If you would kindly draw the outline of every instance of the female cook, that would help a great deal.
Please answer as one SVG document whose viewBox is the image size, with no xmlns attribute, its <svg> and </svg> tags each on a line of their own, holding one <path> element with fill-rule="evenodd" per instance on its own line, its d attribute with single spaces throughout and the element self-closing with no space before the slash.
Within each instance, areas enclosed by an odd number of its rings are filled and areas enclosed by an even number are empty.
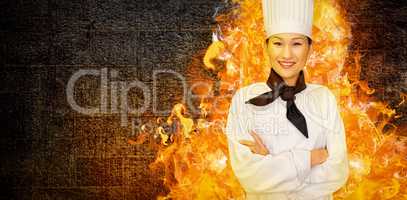
<svg viewBox="0 0 407 200">
<path fill-rule="evenodd" d="M 325 86 L 317 84 L 305 83 L 304 78 L 304 67 L 312 51 L 312 36 L 313 0 L 263 0 L 262 4 L 266 36 L 266 47 L 271 66 L 270 72 L 267 82 L 259 82 L 239 89 L 233 96 L 228 116 L 226 130 L 231 165 L 234 173 L 246 193 L 246 199 L 282 200 L 295 199 L 312 200 L 310 199 L 326 200 L 333 199 L 332 194 L 339 189 L 346 183 L 349 171 L 348 166 L 346 140 L 344 126 L 334 94 Z"/>
</svg>

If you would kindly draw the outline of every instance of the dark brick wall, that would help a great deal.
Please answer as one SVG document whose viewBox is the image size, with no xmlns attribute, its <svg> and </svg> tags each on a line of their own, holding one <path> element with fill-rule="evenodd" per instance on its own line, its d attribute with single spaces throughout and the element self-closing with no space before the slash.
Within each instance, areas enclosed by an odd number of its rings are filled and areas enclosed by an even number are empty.
<svg viewBox="0 0 407 200">
<path fill-rule="evenodd" d="M 188 64 L 194 56 L 202 57 L 202 52 L 211 42 L 212 16 L 217 8 L 226 5 L 220 1 L 201 1 L 173 0 L 169 1 L 139 0 L 78 0 L 64 1 L 56 0 L 16 1 L 6 0 L 0 2 L 0 86 L 0 92 L 2 128 L 0 143 L 2 162 L 0 169 L 0 180 L 7 191 L 0 196 L 4 199 L 152 199 L 157 195 L 166 192 L 156 175 L 149 172 L 148 165 L 154 158 L 154 153 L 145 145 L 130 146 L 126 140 L 131 132 L 130 128 L 120 126 L 120 116 L 116 114 L 89 116 L 80 114 L 72 110 L 66 101 L 66 86 L 73 73 L 83 68 L 118 70 L 117 81 L 139 80 L 152 88 L 151 72 L 157 69 L 170 69 L 185 75 L 189 80 L 197 77 L 186 72 Z M 378 97 L 395 105 L 400 101 L 399 92 L 406 92 L 407 80 L 407 35 L 405 27 L 407 16 L 407 3 L 400 1 L 359 1 L 354 0 L 343 3 L 348 9 L 347 17 L 352 24 L 353 40 L 351 51 L 359 50 L 362 54 L 362 79 L 368 80 L 370 85 L 378 91 Z M 158 101 L 163 108 L 171 108 L 174 102 L 179 102 L 182 91 L 177 80 L 163 76 L 158 84 Z M 89 78 L 78 82 L 75 95 L 80 105 L 99 106 L 102 99 L 98 98 L 99 79 Z M 136 118 L 144 121 L 155 118 L 149 109 L 145 115 Z M 133 90 L 130 96 L 136 103 L 144 98 Z M 401 117 L 394 123 L 405 124 L 407 117 Z M 406 114 L 406 105 L 397 108 L 398 112 Z"/>
<path fill-rule="evenodd" d="M 350 49 L 351 56 L 356 52 L 361 53 L 361 60 L 362 70 L 360 76 L 361 80 L 367 80 L 370 86 L 376 90 L 376 96 L 382 100 L 389 103 L 392 108 L 396 109 L 396 112 L 401 114 L 406 115 L 407 111 L 407 107 L 405 104 L 399 107 L 395 106 L 402 101 L 401 93 L 406 94 L 407 90 L 407 30 L 405 26 L 407 22 L 407 1 L 377 1 L 363 0 L 361 1 L 352 0 L 348 1 L 343 1 L 342 5 L 346 7 L 348 20 L 351 24 L 353 40 Z M 406 125 L 407 116 L 404 116 L 392 121 L 397 125 Z"/>
</svg>

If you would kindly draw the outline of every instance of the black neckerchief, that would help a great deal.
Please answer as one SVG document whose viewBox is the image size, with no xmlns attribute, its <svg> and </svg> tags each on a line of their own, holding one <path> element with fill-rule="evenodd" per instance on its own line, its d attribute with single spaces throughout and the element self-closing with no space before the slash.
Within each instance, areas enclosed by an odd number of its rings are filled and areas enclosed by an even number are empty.
<svg viewBox="0 0 407 200">
<path fill-rule="evenodd" d="M 280 96 L 282 100 L 286 101 L 286 105 L 287 109 L 286 115 L 289 121 L 308 139 L 308 134 L 306 122 L 305 118 L 295 104 L 294 99 L 295 101 L 295 94 L 300 92 L 306 88 L 306 86 L 304 78 L 304 74 L 303 70 L 301 70 L 295 86 L 288 86 L 278 73 L 276 73 L 273 68 L 271 68 L 267 83 L 271 91 L 267 92 L 248 100 L 245 102 L 258 106 L 263 106 L 267 105 L 272 102 Z"/>
</svg>

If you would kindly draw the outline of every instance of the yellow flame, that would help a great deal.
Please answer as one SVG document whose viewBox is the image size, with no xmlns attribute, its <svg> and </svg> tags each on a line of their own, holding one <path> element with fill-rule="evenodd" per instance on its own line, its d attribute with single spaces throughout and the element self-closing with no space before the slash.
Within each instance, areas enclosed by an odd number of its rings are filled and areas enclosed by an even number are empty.
<svg viewBox="0 0 407 200">
<path fill-rule="evenodd" d="M 212 112 L 220 107 L 212 103 L 232 94 L 236 89 L 258 81 L 266 81 L 270 66 L 264 48 L 264 35 L 260 0 L 233 0 L 240 5 L 229 13 L 217 17 L 219 24 L 219 37 L 209 46 L 203 59 L 203 66 L 192 65 L 191 67 L 204 67 L 216 74 L 220 80 L 219 97 L 201 98 L 202 116 L 195 121 L 186 116 L 186 109 L 181 103 L 174 106 L 172 114 L 167 120 L 168 125 L 179 121 L 180 125 L 171 139 L 161 126 L 157 128 L 163 146 L 159 148 L 156 161 L 150 166 L 155 169 L 164 166 L 164 183 L 171 190 L 168 195 L 158 199 L 244 199 L 244 192 L 234 176 L 227 158 L 227 146 L 222 127 L 224 127 L 230 99 L 223 100 L 220 109 L 226 112 Z M 345 18 L 344 9 L 340 7 L 340 1 L 315 0 L 313 44 L 314 51 L 306 67 L 306 82 L 326 85 L 334 92 L 337 98 L 345 125 L 350 163 L 350 177 L 346 185 L 335 194 L 335 198 L 346 199 L 407 199 L 406 140 L 400 140 L 398 127 L 390 122 L 393 117 L 397 116 L 394 109 L 388 107 L 387 103 L 377 101 L 372 95 L 376 91 L 368 87 L 367 82 L 359 79 L 361 69 L 359 52 L 348 56 L 348 49 L 351 39 L 351 29 Z M 402 93 L 402 100 L 398 106 L 404 104 L 407 95 Z M 384 131 L 386 127 L 393 127 L 392 131 Z M 353 64 L 346 64 L 346 59 L 351 60 Z"/>
</svg>

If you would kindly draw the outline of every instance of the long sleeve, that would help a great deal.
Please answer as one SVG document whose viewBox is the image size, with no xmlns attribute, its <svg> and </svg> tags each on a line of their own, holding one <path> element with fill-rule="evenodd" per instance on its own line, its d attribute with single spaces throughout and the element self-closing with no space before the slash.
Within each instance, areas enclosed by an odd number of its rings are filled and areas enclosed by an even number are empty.
<svg viewBox="0 0 407 200">
<path fill-rule="evenodd" d="M 236 93 L 232 99 L 227 120 L 226 133 L 228 141 L 229 155 L 231 165 L 234 173 L 237 178 L 246 192 L 251 193 L 262 193 L 287 192 L 292 191 L 300 186 L 305 178 L 309 173 L 311 169 L 310 162 L 310 151 L 306 150 L 292 150 L 275 155 L 271 154 L 264 156 L 252 153 L 248 147 L 239 143 L 239 140 L 245 139 L 248 140 L 253 140 L 248 132 L 247 127 L 245 123 L 248 123 L 246 111 L 243 110 L 244 103 L 238 92 Z"/>
<path fill-rule="evenodd" d="M 349 172 L 347 155 L 346 136 L 343 121 L 339 112 L 335 97 L 332 92 L 327 91 L 329 110 L 327 120 L 324 122 L 327 129 L 327 141 L 328 159 L 323 163 L 313 167 L 303 186 L 299 191 L 291 194 L 294 198 L 292 199 L 305 200 L 314 199 L 331 194 L 338 190 L 346 183 Z"/>
</svg>

